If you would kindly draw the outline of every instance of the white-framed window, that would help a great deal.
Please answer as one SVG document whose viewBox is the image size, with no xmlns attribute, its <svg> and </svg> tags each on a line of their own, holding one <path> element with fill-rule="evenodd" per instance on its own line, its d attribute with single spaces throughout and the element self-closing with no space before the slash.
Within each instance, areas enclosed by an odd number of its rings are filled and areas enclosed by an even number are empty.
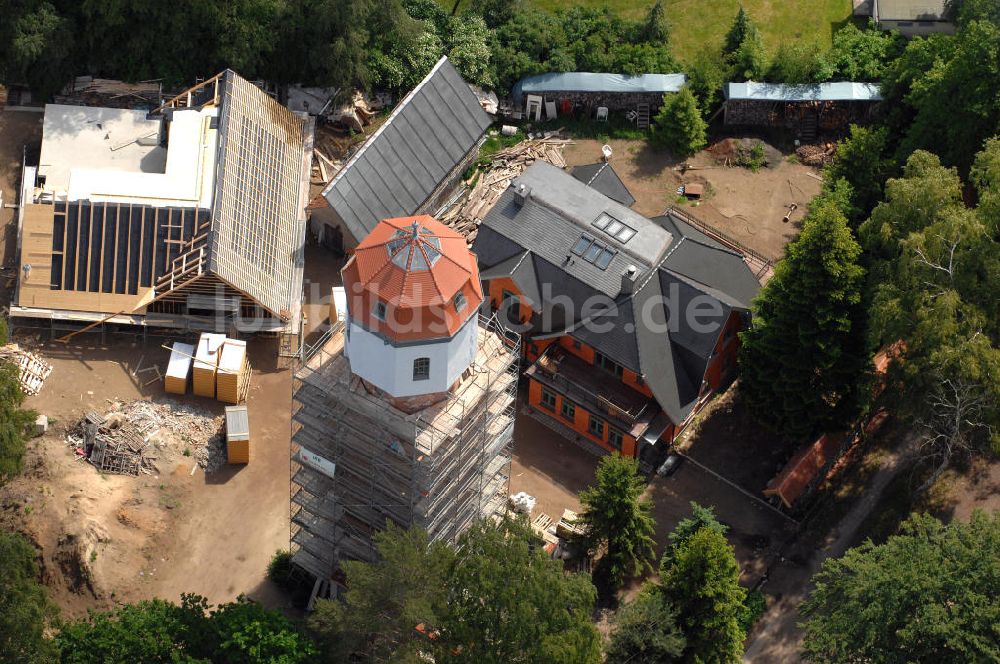
<svg viewBox="0 0 1000 664">
<path fill-rule="evenodd" d="M 467 304 L 466 296 L 460 291 L 455 294 L 453 301 L 454 307 L 457 313 L 461 313 L 466 308 Z"/>
<path fill-rule="evenodd" d="M 547 388 L 543 387 L 541 391 L 541 404 L 546 408 L 554 411 L 556 407 L 556 394 Z"/>
<path fill-rule="evenodd" d="M 372 310 L 372 314 L 377 320 L 385 321 L 387 312 L 387 303 L 381 300 L 376 300 Z"/>
<path fill-rule="evenodd" d="M 429 379 L 430 367 L 430 358 L 426 357 L 418 357 L 413 362 L 413 381 L 427 380 Z"/>
</svg>

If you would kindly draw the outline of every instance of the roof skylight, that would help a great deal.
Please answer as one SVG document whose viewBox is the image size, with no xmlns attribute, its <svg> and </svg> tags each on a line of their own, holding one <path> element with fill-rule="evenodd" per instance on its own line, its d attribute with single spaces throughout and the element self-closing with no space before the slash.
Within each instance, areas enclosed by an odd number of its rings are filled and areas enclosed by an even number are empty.
<svg viewBox="0 0 1000 664">
<path fill-rule="evenodd" d="M 637 231 L 606 212 L 602 212 L 592 224 L 592 225 L 601 230 L 622 243 L 626 243 L 635 235 Z"/>
</svg>

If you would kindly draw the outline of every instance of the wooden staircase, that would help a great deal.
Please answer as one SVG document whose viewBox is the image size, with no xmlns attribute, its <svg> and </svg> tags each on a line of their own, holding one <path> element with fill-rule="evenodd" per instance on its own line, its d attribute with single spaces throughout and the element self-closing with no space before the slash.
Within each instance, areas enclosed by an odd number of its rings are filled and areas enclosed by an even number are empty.
<svg viewBox="0 0 1000 664">
<path fill-rule="evenodd" d="M 648 103 L 643 103 L 637 105 L 637 116 L 636 121 L 638 129 L 648 129 L 650 125 L 650 107 Z"/>
<path fill-rule="evenodd" d="M 800 125 L 799 134 L 800 141 L 804 144 L 810 144 L 815 142 L 818 136 L 818 115 L 814 112 L 808 112 L 804 116 Z"/>
</svg>

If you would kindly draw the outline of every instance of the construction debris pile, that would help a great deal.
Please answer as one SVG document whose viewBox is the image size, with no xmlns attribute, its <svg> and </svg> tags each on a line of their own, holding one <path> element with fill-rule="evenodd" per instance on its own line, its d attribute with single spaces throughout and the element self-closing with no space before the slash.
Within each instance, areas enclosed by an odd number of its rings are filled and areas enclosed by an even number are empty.
<svg viewBox="0 0 1000 664">
<path fill-rule="evenodd" d="M 225 442 L 222 433 L 222 417 L 214 416 L 186 405 L 169 402 L 157 403 L 141 400 L 127 402 L 114 401 L 104 415 L 91 411 L 67 432 L 66 440 L 80 459 L 86 459 L 101 472 L 136 476 L 141 473 L 156 474 L 160 471 L 155 462 L 178 455 L 191 456 L 207 474 L 219 470 L 226 462 Z"/>
<path fill-rule="evenodd" d="M 163 94 L 161 82 L 157 80 L 128 83 L 118 80 L 95 78 L 91 76 L 78 76 L 64 87 L 62 91 L 53 97 L 53 102 L 59 104 L 116 108 L 154 108 L 160 105 Z"/>
<path fill-rule="evenodd" d="M 441 222 L 463 234 L 470 243 L 476 238 L 479 224 L 513 180 L 538 159 L 565 169 L 566 163 L 562 153 L 563 148 L 573 141 L 559 138 L 553 133 L 539 139 L 529 139 L 495 153 L 488 167 L 479 169 L 478 177 L 466 195 L 457 197 L 453 205 L 438 217 Z"/>
<path fill-rule="evenodd" d="M 802 145 L 795 150 L 796 154 L 802 163 L 808 166 L 817 167 L 822 167 L 831 162 L 835 156 L 836 148 L 836 144 L 832 143 L 817 145 Z"/>
<path fill-rule="evenodd" d="M 51 373 L 52 367 L 35 354 L 22 348 L 16 343 L 0 346 L 0 360 L 7 360 L 19 368 L 19 380 L 23 394 L 31 396 L 39 392 L 45 380 Z"/>
</svg>

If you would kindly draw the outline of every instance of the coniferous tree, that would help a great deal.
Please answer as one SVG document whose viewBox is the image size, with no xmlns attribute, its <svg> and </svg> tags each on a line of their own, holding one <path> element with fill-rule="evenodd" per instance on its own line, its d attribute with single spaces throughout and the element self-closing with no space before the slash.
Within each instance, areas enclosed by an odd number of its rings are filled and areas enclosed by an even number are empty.
<svg viewBox="0 0 1000 664">
<path fill-rule="evenodd" d="M 812 207 L 804 222 L 801 234 L 787 246 L 785 258 L 777 264 L 774 275 L 754 301 L 754 317 L 751 328 L 741 334 L 742 344 L 740 350 L 741 388 L 756 418 L 768 427 L 789 437 L 805 437 L 850 414 L 859 379 L 866 363 L 862 326 L 861 297 L 864 271 L 858 263 L 860 248 L 853 236 L 844 215 L 832 200 L 824 198 Z"/>
<path fill-rule="evenodd" d="M 639 473 L 637 460 L 614 453 L 601 459 L 596 472 L 596 484 L 580 493 L 582 509 L 578 522 L 585 532 L 584 541 L 591 553 L 603 552 L 598 563 L 598 575 L 612 590 L 620 587 L 626 576 L 639 574 L 645 570 L 652 570 L 651 562 L 654 558 L 654 540 L 655 522 L 652 516 L 652 500 L 640 498 L 646 485 Z"/>
<path fill-rule="evenodd" d="M 728 33 L 725 38 L 722 52 L 725 60 L 731 66 L 731 75 L 735 80 L 762 79 L 767 69 L 766 54 L 761 33 L 744 8 L 741 6 Z"/>
<path fill-rule="evenodd" d="M 658 588 L 651 586 L 646 588 L 633 600 L 619 609 L 615 620 L 616 626 L 606 652 L 606 662 L 628 662 L 632 664 L 667 664 L 680 661 L 686 641 L 676 622 L 677 612 Z"/>
<path fill-rule="evenodd" d="M 732 547 L 718 530 L 706 527 L 698 530 L 682 544 L 674 549 L 670 558 L 664 561 L 660 573 L 663 595 L 677 610 L 677 621 L 687 640 L 682 660 L 689 662 L 713 662 L 721 664 L 740 661 L 745 635 L 739 621 L 745 612 L 744 603 L 746 592 L 739 584 L 739 569 Z"/>
<path fill-rule="evenodd" d="M 653 140 L 670 150 L 676 158 L 686 158 L 704 147 L 707 142 L 707 125 L 699 110 L 697 101 L 688 86 L 684 86 L 678 93 L 665 95 L 663 104 L 653 120 Z"/>
</svg>

